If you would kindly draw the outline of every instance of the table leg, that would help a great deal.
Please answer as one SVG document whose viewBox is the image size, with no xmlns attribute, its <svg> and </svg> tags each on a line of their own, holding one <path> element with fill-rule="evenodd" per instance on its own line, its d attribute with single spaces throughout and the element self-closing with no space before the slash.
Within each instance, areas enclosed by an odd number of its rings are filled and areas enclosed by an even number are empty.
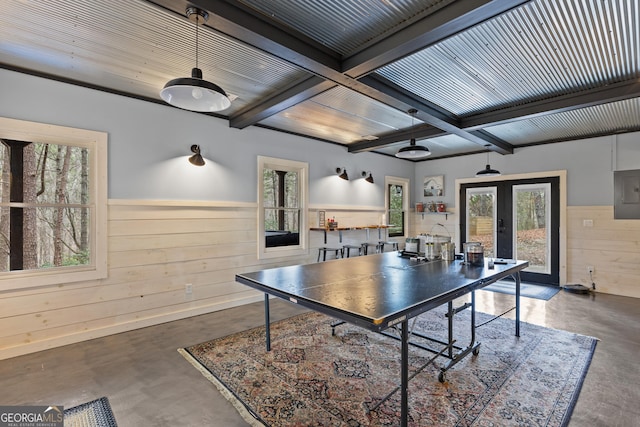
<svg viewBox="0 0 640 427">
<path fill-rule="evenodd" d="M 409 326 L 407 319 L 402 322 L 402 328 L 401 335 L 402 333 L 401 348 L 401 424 L 400 422 L 401 427 L 408 427 L 408 384 L 409 380 L 408 371 L 408 359 L 409 347 L 408 340 L 409 342 L 408 331 Z"/>
<path fill-rule="evenodd" d="M 516 302 L 515 300 L 516 306 L 516 330 L 515 334 L 518 338 L 520 335 L 520 301 L 521 281 L 520 274 L 518 271 L 515 275 L 516 289 L 516 296 L 515 294 Z"/>
<path fill-rule="evenodd" d="M 265 309 L 264 307 L 265 314 L 266 346 L 266 351 L 271 351 L 270 326 L 269 296 L 266 292 L 264 295 L 264 301 Z"/>
<path fill-rule="evenodd" d="M 471 294 L 471 342 L 470 346 L 473 347 L 477 348 L 476 345 L 476 312 L 475 295 L 475 291 L 472 291 Z M 474 354 L 478 354 L 476 353 L 474 352 Z"/>
<path fill-rule="evenodd" d="M 453 353 L 454 349 L 452 345 L 451 345 L 453 341 L 453 316 L 454 318 L 453 302 L 449 300 L 448 305 L 448 348 L 448 355 L 451 360 L 453 357 Z"/>
</svg>

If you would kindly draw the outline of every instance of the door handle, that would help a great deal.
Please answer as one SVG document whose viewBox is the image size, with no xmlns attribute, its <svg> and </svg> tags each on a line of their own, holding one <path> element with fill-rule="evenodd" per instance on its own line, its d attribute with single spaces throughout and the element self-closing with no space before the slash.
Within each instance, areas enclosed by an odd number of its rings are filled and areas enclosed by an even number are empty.
<svg viewBox="0 0 640 427">
<path fill-rule="evenodd" d="M 498 222 L 498 233 L 502 233 L 503 232 L 505 227 L 504 226 L 504 221 L 503 219 L 499 219 Z"/>
</svg>

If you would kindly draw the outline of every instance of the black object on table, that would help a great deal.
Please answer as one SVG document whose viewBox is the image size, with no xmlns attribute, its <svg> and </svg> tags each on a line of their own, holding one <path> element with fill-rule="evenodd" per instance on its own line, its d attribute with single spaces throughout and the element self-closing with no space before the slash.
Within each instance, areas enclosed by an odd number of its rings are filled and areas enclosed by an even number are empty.
<svg viewBox="0 0 640 427">
<path fill-rule="evenodd" d="M 400 326 L 401 356 L 401 426 L 406 427 L 408 422 L 408 391 L 409 319 L 449 302 L 449 320 L 451 333 L 452 301 L 466 294 L 472 293 L 471 314 L 472 342 L 452 359 L 453 365 L 471 352 L 477 353 L 479 343 L 475 343 L 475 305 L 474 291 L 509 276 L 513 276 L 516 284 L 516 306 L 515 335 L 520 335 L 520 271 L 529 266 L 527 261 L 517 261 L 507 264 L 496 264 L 492 270 L 485 266 L 470 266 L 459 260 L 422 262 L 399 256 L 394 251 L 364 257 L 346 258 L 328 263 L 318 263 L 275 268 L 236 275 L 236 281 L 264 292 L 266 337 L 266 349 L 270 351 L 269 295 L 275 296 L 375 332 L 382 332 L 386 329 Z M 452 347 L 452 339 L 450 335 L 448 349 Z"/>
</svg>

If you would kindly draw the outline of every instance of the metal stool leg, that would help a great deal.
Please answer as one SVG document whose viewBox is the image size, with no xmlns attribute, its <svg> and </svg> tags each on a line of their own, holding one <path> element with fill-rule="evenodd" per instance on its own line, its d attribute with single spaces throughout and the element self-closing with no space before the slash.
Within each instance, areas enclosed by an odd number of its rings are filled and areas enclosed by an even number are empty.
<svg viewBox="0 0 640 427">
<path fill-rule="evenodd" d="M 384 252 L 384 249 L 385 245 L 391 245 L 392 249 L 392 250 L 397 251 L 399 250 L 399 247 L 398 242 L 393 241 L 389 241 L 387 242 L 381 241 L 380 243 L 379 241 L 380 252 Z"/>
<path fill-rule="evenodd" d="M 346 257 L 349 258 L 351 249 L 357 249 L 358 251 L 358 255 L 362 255 L 362 246 L 352 245 L 344 245 L 342 248 L 342 254 L 343 258 L 345 257 L 345 253 L 346 253 Z"/>
<path fill-rule="evenodd" d="M 331 251 L 335 253 L 335 258 L 337 259 L 341 258 L 343 253 L 342 248 L 341 248 L 320 247 L 322 248 L 317 249 L 319 250 L 318 255 L 317 262 L 320 262 L 321 256 L 322 254 L 322 261 L 326 261 L 327 253 L 329 251 Z"/>
</svg>

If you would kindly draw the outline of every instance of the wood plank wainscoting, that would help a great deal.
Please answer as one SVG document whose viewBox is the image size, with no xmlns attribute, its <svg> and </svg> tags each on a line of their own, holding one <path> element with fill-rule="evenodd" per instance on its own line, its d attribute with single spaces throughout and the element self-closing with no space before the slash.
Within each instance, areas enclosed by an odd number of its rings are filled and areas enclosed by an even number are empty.
<svg viewBox="0 0 640 427">
<path fill-rule="evenodd" d="M 567 271 L 568 283 L 578 283 L 587 286 L 591 286 L 591 280 L 587 271 L 587 266 L 594 266 L 593 280 L 596 284 L 596 291 L 611 294 L 640 298 L 640 220 L 615 220 L 613 206 L 568 206 L 567 233 Z"/>
<path fill-rule="evenodd" d="M 305 261 L 301 259 L 283 259 L 257 260 L 257 203 L 110 200 L 108 208 L 108 278 L 97 281 L 71 283 L 2 294 L 0 301 L 0 359 L 5 358 L 219 310 L 261 300 L 261 295 L 235 282 L 235 273 Z M 185 290 L 187 284 L 191 284 L 192 292 L 188 295 Z"/>
<path fill-rule="evenodd" d="M 591 279 L 587 271 L 587 266 L 594 266 L 593 280 L 596 284 L 596 292 L 640 298 L 640 224 L 640 220 L 614 220 L 613 206 L 567 206 L 566 242 L 561 247 L 561 252 L 566 250 L 565 263 L 560 269 L 566 269 L 564 284 L 580 284 L 591 287 Z M 418 233 L 446 235 L 443 228 L 435 225 L 439 223 L 444 225 L 452 237 L 453 241 L 457 242 L 458 214 L 456 210 L 451 209 L 448 218 L 417 213 L 413 215 L 413 229 Z"/>
<path fill-rule="evenodd" d="M 318 247 L 325 245 L 322 232 L 309 231 L 309 252 L 306 256 L 257 260 L 257 204 L 251 203 L 110 200 L 109 205 L 109 271 L 106 279 L 0 293 L 0 360 L 24 354 L 219 310 L 261 300 L 262 295 L 235 282 L 235 274 L 270 267 L 311 262 L 315 262 Z M 613 219 L 613 207 L 574 207 L 568 208 L 567 259 L 568 283 L 590 284 L 585 266 L 594 265 L 597 291 L 640 298 L 640 221 Z M 314 206 L 309 209 L 309 225 L 317 227 L 317 211 L 325 209 L 327 218 L 332 215 L 344 226 L 379 224 L 385 211 L 379 207 L 356 207 Z M 430 232 L 434 223 L 442 223 L 444 218 L 413 215 L 410 225 L 410 235 Z M 343 243 L 358 243 L 368 238 L 364 229 L 343 232 Z M 444 224 L 454 236 L 457 220 L 453 211 Z M 338 232 L 329 232 L 327 245 L 337 245 Z M 593 227 L 583 227 L 583 219 L 592 219 Z M 185 284 L 192 284 L 192 294 L 185 293 Z M 369 238 L 377 241 L 377 231 L 370 231 Z"/>
<path fill-rule="evenodd" d="M 0 293 L 0 359 L 7 358 L 223 309 L 261 300 L 263 295 L 234 281 L 237 273 L 285 265 L 315 262 L 318 247 L 324 245 L 319 232 L 310 232 L 310 248 L 307 256 L 275 258 L 260 261 L 257 257 L 257 203 L 129 200 L 110 200 L 108 204 L 108 277 L 102 280 L 81 282 Z M 321 207 L 309 210 L 310 224 L 315 224 L 318 209 L 340 218 L 368 222 L 381 219 L 381 208 L 341 209 Z M 191 284 L 192 294 L 185 293 L 186 284 Z"/>
</svg>

